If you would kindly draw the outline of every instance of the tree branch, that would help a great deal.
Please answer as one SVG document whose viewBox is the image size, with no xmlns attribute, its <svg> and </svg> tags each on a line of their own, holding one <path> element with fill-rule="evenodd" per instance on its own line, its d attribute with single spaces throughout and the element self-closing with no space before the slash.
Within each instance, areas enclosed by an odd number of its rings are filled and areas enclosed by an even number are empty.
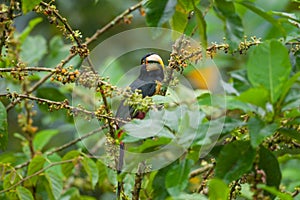
<svg viewBox="0 0 300 200">
<path fill-rule="evenodd" d="M 56 70 L 51 68 L 41 67 L 26 67 L 24 68 L 0 68 L 0 73 L 7 72 L 12 72 L 17 71 L 15 72 L 27 71 L 42 72 L 55 72 Z"/>
<path fill-rule="evenodd" d="M 82 141 L 82 140 L 91 136 L 108 127 L 106 124 L 105 126 L 103 126 L 86 134 L 81 137 L 79 137 L 61 146 L 56 148 L 51 151 L 47 152 L 46 153 L 47 156 L 62 150 L 67 148 L 75 144 L 80 141 Z"/>
<path fill-rule="evenodd" d="M 199 175 L 205 172 L 214 167 L 214 165 L 212 164 L 208 164 L 206 165 L 191 172 L 190 171 L 189 178 L 190 179 Z"/>
<path fill-rule="evenodd" d="M 124 17 L 142 6 L 143 2 L 142 1 L 129 8 L 111 21 L 102 28 L 97 30 L 95 34 L 91 37 L 86 39 L 85 43 L 80 46 L 88 45 L 92 42 L 94 41 L 101 35 L 108 30 L 113 27 L 124 18 Z M 50 78 L 55 72 L 51 72 L 32 86 L 32 87 L 28 89 L 27 94 L 29 94 L 36 90 L 36 89 Z M 70 52 L 70 54 L 61 62 L 55 67 L 58 68 L 63 68 L 65 64 L 71 60 L 74 56 L 78 54 L 78 52 Z M 16 99 L 16 100 L 12 102 L 6 107 L 7 111 L 8 111 L 21 101 L 21 99 Z M 73 32 L 74 31 L 70 32 L 73 33 Z"/>
<path fill-rule="evenodd" d="M 37 82 L 30 88 L 28 89 L 26 94 L 28 95 L 29 94 L 36 90 L 36 89 L 50 78 L 55 72 L 56 71 L 53 71 L 47 75 L 43 78 L 41 79 Z M 70 53 L 69 55 L 56 66 L 55 69 L 59 68 L 63 68 L 63 66 L 73 58 L 76 54 L 74 53 Z M 20 97 L 19 99 L 18 97 L 17 99 L 10 103 L 6 108 L 7 112 L 8 111 L 21 101 Z"/>
<path fill-rule="evenodd" d="M 84 44 L 88 45 L 94 41 L 102 34 L 108 30 L 113 27 L 119 22 L 127 15 L 134 11 L 134 10 L 138 9 L 142 6 L 143 2 L 142 0 L 141 2 L 140 2 L 129 8 L 122 13 L 116 17 L 110 22 L 100 29 L 97 30 L 96 33 L 89 38 L 87 38 Z"/>
<path fill-rule="evenodd" d="M 205 174 L 203 175 L 201 184 L 200 185 L 198 189 L 197 190 L 198 193 L 202 192 L 207 183 L 207 180 L 213 172 L 214 168 L 215 167 L 211 167 L 207 169 Z"/>
<path fill-rule="evenodd" d="M 65 160 L 57 162 L 51 163 L 49 165 L 42 169 L 20 180 L 20 181 L 5 189 L 0 191 L 0 194 L 5 192 L 9 192 L 8 191 L 13 189 L 27 180 L 44 172 L 48 169 L 54 166 L 63 164 L 73 162 L 74 160 L 75 159 L 71 159 L 69 160 Z"/>
<path fill-rule="evenodd" d="M 5 94 L 0 94 L 0 96 L 13 97 L 11 98 L 29 99 L 35 101 L 39 103 L 45 103 L 49 105 L 53 105 L 59 107 L 59 109 L 60 109 L 64 108 L 72 111 L 73 113 L 74 114 L 81 113 L 94 117 L 106 119 L 114 121 L 118 121 L 123 123 L 127 123 L 127 121 L 122 120 L 118 118 L 111 117 L 107 115 L 101 114 L 97 114 L 96 112 L 83 109 L 83 108 L 76 107 L 69 105 L 68 100 L 62 101 L 63 102 L 54 101 L 37 97 L 31 95 L 12 93 L 9 93 Z"/>
<path fill-rule="evenodd" d="M 60 21 L 65 27 L 66 29 L 72 36 L 76 42 L 78 47 L 82 47 L 82 45 L 79 39 L 75 34 L 75 33 L 71 27 L 68 23 L 66 19 L 60 15 L 58 11 L 55 9 L 51 8 L 51 4 L 50 6 L 49 4 L 42 1 L 40 4 L 41 5 L 46 7 L 49 8 Z"/>
<path fill-rule="evenodd" d="M 132 199 L 135 200 L 139 200 L 140 192 L 142 184 L 143 175 L 145 170 L 145 163 L 143 162 L 138 164 L 138 170 L 136 174 L 135 179 L 134 188 L 132 192 Z"/>
<path fill-rule="evenodd" d="M 107 83 L 102 81 L 97 81 L 98 86 L 100 89 L 100 91 L 106 114 L 110 114 L 111 112 L 109 108 L 109 107 L 106 95 L 104 91 L 103 86 L 107 85 Z M 109 119 L 108 120 L 109 132 L 111 137 L 114 138 L 115 136 L 114 137 L 115 127 L 114 129 L 112 122 L 114 122 Z M 93 72 L 93 73 L 97 74 L 94 69 L 95 69 L 95 68 L 89 56 L 87 59 L 87 61 L 88 63 Z"/>
<path fill-rule="evenodd" d="M 75 144 L 80 141 L 89 137 L 106 128 L 107 128 L 107 125 L 106 125 L 104 126 L 103 126 L 99 128 L 88 133 L 87 133 L 81 137 L 75 139 L 67 143 L 62 145 L 62 146 L 57 147 L 51 151 L 47 152 L 46 153 L 47 156 L 62 150 L 71 146 Z M 14 169 L 20 169 L 26 166 L 28 166 L 31 161 L 32 160 L 28 160 L 28 161 L 14 167 Z"/>
</svg>

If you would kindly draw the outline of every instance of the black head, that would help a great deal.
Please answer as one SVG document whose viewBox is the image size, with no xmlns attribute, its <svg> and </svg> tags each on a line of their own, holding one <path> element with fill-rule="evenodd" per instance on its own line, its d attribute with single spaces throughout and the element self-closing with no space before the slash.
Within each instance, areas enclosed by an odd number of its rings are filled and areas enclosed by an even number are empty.
<svg viewBox="0 0 300 200">
<path fill-rule="evenodd" d="M 164 64 L 162 59 L 158 54 L 152 53 L 148 53 L 150 54 L 145 55 L 141 60 L 142 67 L 141 68 L 140 79 L 148 81 L 153 81 L 157 80 L 158 81 L 162 81 L 164 77 Z"/>
</svg>

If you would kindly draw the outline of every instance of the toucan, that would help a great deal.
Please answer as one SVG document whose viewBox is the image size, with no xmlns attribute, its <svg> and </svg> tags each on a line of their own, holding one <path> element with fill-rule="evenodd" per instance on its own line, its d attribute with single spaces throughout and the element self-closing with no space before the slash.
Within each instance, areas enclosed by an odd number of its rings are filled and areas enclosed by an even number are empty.
<svg viewBox="0 0 300 200">
<path fill-rule="evenodd" d="M 162 58 L 158 54 L 154 53 L 150 53 L 146 55 L 141 59 L 141 64 L 140 73 L 137 79 L 130 84 L 129 86 L 132 92 L 137 90 L 141 93 L 143 98 L 147 96 L 150 97 L 159 93 L 161 86 L 161 84 L 164 79 L 164 64 Z M 141 119 L 145 117 L 146 113 L 136 110 L 130 106 L 124 104 L 124 99 L 120 104 L 117 111 L 116 116 L 117 119 L 121 119 L 123 121 L 128 121 L 134 118 Z M 121 173 L 124 160 L 124 143 L 120 140 L 120 150 L 118 163 L 116 167 L 119 175 Z M 122 130 L 123 122 L 118 121 L 117 126 L 118 131 L 117 137 L 120 139 L 124 131 Z M 119 193 L 122 186 L 118 181 L 118 191 Z"/>
<path fill-rule="evenodd" d="M 161 86 L 161 84 L 164 78 L 164 64 L 162 58 L 158 54 L 150 53 L 146 55 L 141 59 L 141 66 L 140 73 L 137 79 L 130 84 L 129 87 L 133 93 L 136 89 L 141 93 L 143 98 L 147 96 L 150 97 L 154 95 L 159 93 Z M 124 105 L 124 101 L 122 101 L 119 106 L 116 115 L 117 118 L 124 121 L 128 121 L 134 118 L 143 119 L 146 113 L 140 112 L 142 111 L 135 110 L 131 107 L 127 105 Z M 125 124 L 119 122 L 118 125 L 119 128 Z"/>
</svg>

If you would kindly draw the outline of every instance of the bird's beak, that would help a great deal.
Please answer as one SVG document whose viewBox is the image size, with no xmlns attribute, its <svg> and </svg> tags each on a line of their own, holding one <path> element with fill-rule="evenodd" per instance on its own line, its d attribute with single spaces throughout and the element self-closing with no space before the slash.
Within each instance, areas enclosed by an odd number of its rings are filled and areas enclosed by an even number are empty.
<svg viewBox="0 0 300 200">
<path fill-rule="evenodd" d="M 162 60 L 159 60 L 160 66 L 161 64 L 163 71 L 164 69 L 164 64 Z"/>
</svg>

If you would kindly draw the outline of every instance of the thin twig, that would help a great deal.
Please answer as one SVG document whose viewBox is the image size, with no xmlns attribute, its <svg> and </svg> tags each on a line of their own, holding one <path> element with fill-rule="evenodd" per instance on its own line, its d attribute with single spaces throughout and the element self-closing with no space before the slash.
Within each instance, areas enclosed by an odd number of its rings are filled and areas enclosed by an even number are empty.
<svg viewBox="0 0 300 200">
<path fill-rule="evenodd" d="M 208 164 L 206 165 L 191 172 L 190 171 L 189 178 L 190 179 L 199 175 L 205 172 L 214 167 L 214 165 L 212 164 Z"/>
<path fill-rule="evenodd" d="M 28 89 L 26 94 L 30 94 L 34 91 L 41 85 L 49 79 L 55 72 L 56 71 L 52 71 L 52 72 L 48 74 L 43 78 L 41 79 L 37 82 L 30 88 Z M 67 57 L 58 64 L 55 68 L 63 68 L 63 66 L 71 60 L 76 54 L 74 53 L 70 53 Z M 6 110 L 8 111 L 14 107 L 16 105 L 22 100 L 21 98 L 17 98 L 17 99 L 13 101 L 8 105 L 7 104 Z"/>
<path fill-rule="evenodd" d="M 27 71 L 42 72 L 55 72 L 56 70 L 51 68 L 41 67 L 26 67 L 24 68 L 0 68 L 0 73 L 3 72 L 13 72 L 17 71 L 15 72 Z"/>
<path fill-rule="evenodd" d="M 169 64 L 167 68 L 167 76 L 163 82 L 163 86 L 161 95 L 164 96 L 166 95 L 168 87 L 169 87 L 170 83 L 173 78 L 173 74 L 174 70 L 171 65 L 171 64 L 175 57 L 171 56 L 169 61 Z M 184 34 L 182 34 L 175 42 L 173 46 L 172 45 L 172 50 L 171 55 L 173 54 L 175 55 L 179 54 L 179 52 L 181 48 L 182 39 L 184 38 Z"/>
<path fill-rule="evenodd" d="M 198 193 L 202 192 L 207 183 L 207 180 L 212 173 L 213 173 L 214 167 L 212 167 L 208 169 L 206 173 L 206 174 L 203 175 L 203 180 L 200 185 L 198 189 L 197 188 L 197 193 Z"/>
<path fill-rule="evenodd" d="M 100 91 L 106 114 L 108 114 L 112 111 L 110 111 L 108 103 L 107 98 L 103 89 L 101 88 L 107 84 L 102 82 L 103 81 L 99 81 L 97 82 L 99 89 L 100 87 Z M 114 138 L 115 129 L 112 124 L 114 124 L 111 122 L 115 122 L 109 119 L 108 120 L 109 132 L 111 137 Z M 96 74 L 95 70 L 94 70 L 95 68 L 89 56 L 87 59 L 87 61 L 88 63 L 93 72 Z"/>
<path fill-rule="evenodd" d="M 67 101 L 57 102 L 59 101 L 54 101 L 37 97 L 31 95 L 17 94 L 12 94 L 15 95 L 18 97 L 19 97 L 36 101 L 36 102 L 45 103 L 52 105 L 56 105 L 61 107 L 62 108 L 68 109 L 72 111 L 73 112 L 77 113 L 77 112 L 81 113 L 86 114 L 93 117 L 96 116 L 95 113 L 95 112 L 83 109 L 84 108 L 73 107 L 75 106 L 68 105 Z M 105 115 L 97 114 L 97 117 L 101 117 L 102 118 L 111 120 L 116 121 L 121 121 L 126 123 L 126 122 L 120 119 L 119 119 Z"/>
<path fill-rule="evenodd" d="M 73 159 L 68 159 L 70 160 L 66 160 L 50 163 L 49 165 L 42 169 L 20 180 L 20 181 L 5 189 L 0 191 L 0 194 L 8 191 L 13 189 L 19 185 L 33 177 L 38 175 L 42 173 L 48 169 L 54 166 L 63 164 L 72 162 L 75 160 Z"/>
<path fill-rule="evenodd" d="M 300 192 L 300 188 L 296 188 L 294 192 L 292 193 L 292 197 L 296 197 Z"/>
<path fill-rule="evenodd" d="M 300 144 L 294 141 L 291 142 L 293 143 L 295 147 L 300 148 Z"/>
<path fill-rule="evenodd" d="M 141 2 L 140 2 L 129 8 L 122 13 L 116 17 L 110 22 L 100 29 L 97 30 L 94 35 L 93 35 L 89 38 L 87 38 L 84 44 L 88 45 L 98 38 L 98 37 L 109 29 L 113 27 L 119 22 L 127 15 L 134 11 L 134 10 L 138 9 L 142 6 L 143 2 L 142 0 Z"/>
<path fill-rule="evenodd" d="M 68 23 L 66 19 L 67 18 L 62 17 L 58 12 L 56 9 L 51 9 L 51 7 L 52 6 L 47 3 L 42 1 L 40 4 L 41 5 L 42 5 L 49 8 L 53 11 L 54 15 L 58 18 L 65 27 L 68 32 L 70 33 L 76 42 L 78 47 L 82 47 L 82 45 L 79 39 L 75 34 L 75 33 L 71 27 Z"/>
<path fill-rule="evenodd" d="M 134 11 L 142 6 L 143 2 L 142 1 L 129 8 L 111 21 L 102 28 L 97 30 L 95 34 L 91 37 L 86 39 L 85 43 L 81 45 L 87 45 L 94 41 L 95 40 L 101 35 L 108 30 L 113 27 L 127 15 Z M 47 75 L 36 83 L 29 89 L 27 94 L 29 94 L 36 90 L 36 89 L 50 78 L 55 72 L 51 72 L 51 73 Z M 77 52 L 75 53 L 70 53 L 63 61 L 58 64 L 55 68 L 63 68 L 65 64 L 71 60 L 74 56 L 78 54 Z M 8 111 L 21 101 L 21 99 L 16 99 L 16 100 L 10 103 L 6 108 L 7 112 Z"/>
<path fill-rule="evenodd" d="M 103 126 L 99 128 L 88 133 L 87 133 L 81 137 L 75 139 L 63 145 L 56 148 L 51 151 L 47 152 L 46 153 L 47 156 L 67 148 L 75 144 L 80 141 L 89 137 L 106 128 L 107 128 L 107 125 Z M 31 161 L 32 160 L 28 160 L 28 161 L 14 167 L 15 170 L 20 169 L 24 167 L 28 166 Z"/>
<path fill-rule="evenodd" d="M 132 199 L 135 200 L 139 200 L 140 192 L 142 184 L 143 175 L 144 175 L 143 171 L 145 170 L 143 170 L 145 167 L 145 163 L 143 162 L 138 164 L 138 170 L 135 177 L 135 181 L 134 188 L 132 192 Z"/>
<path fill-rule="evenodd" d="M 35 84 L 29 89 L 27 94 L 29 94 L 36 90 L 36 89 L 50 78 L 55 72 L 54 70 L 53 72 L 52 72 L 44 77 L 44 78 L 39 81 Z M 73 53 L 70 53 L 69 55 L 56 66 L 55 69 L 63 68 L 65 64 L 67 64 L 73 57 L 77 55 L 78 54 Z"/>
<path fill-rule="evenodd" d="M 35 101 L 39 103 L 45 103 L 49 105 L 53 105 L 58 106 L 61 108 L 64 108 L 70 110 L 74 113 L 80 113 L 85 114 L 92 117 L 96 117 L 118 122 L 127 123 L 127 121 L 117 118 L 108 116 L 103 114 L 96 114 L 95 112 L 83 109 L 84 108 L 76 107 L 69 105 L 67 100 L 61 102 L 57 101 L 54 101 L 37 97 L 31 95 L 12 93 L 8 93 L 6 94 L 0 94 L 0 96 L 13 97 L 17 99 L 29 99 Z"/>
<path fill-rule="evenodd" d="M 235 180 L 237 181 L 234 181 L 233 185 L 231 187 L 229 196 L 229 200 L 234 199 L 234 193 L 236 190 L 236 186 L 240 185 L 239 184 L 239 180 Z"/>
<path fill-rule="evenodd" d="M 108 127 L 106 124 L 105 126 L 103 126 L 86 134 L 71 141 L 61 146 L 56 148 L 51 151 L 47 152 L 46 153 L 47 156 L 62 150 L 67 148 L 75 144 L 80 141 L 82 141 L 82 140 L 91 136 Z"/>
</svg>

